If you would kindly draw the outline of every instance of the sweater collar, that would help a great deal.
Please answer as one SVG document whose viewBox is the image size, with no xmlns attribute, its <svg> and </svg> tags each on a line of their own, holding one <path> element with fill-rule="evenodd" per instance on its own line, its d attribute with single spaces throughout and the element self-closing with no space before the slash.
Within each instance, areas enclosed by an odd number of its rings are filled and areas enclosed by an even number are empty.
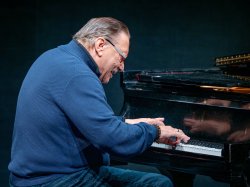
<svg viewBox="0 0 250 187">
<path fill-rule="evenodd" d="M 91 70 L 99 77 L 101 74 L 98 67 L 96 63 L 85 47 L 76 40 L 74 39 L 69 43 L 70 47 L 72 47 L 76 53 L 77 56 L 81 58 L 84 63 L 86 63 Z"/>
</svg>

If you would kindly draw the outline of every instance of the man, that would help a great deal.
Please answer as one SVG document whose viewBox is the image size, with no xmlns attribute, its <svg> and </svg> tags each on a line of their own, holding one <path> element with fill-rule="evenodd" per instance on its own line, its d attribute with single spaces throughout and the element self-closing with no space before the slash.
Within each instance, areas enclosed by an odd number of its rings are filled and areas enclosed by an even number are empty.
<svg viewBox="0 0 250 187">
<path fill-rule="evenodd" d="M 92 19 L 75 34 L 71 42 L 48 51 L 41 55 L 30 68 L 23 82 L 18 98 L 14 128 L 11 156 L 11 161 L 9 165 L 10 175 L 10 184 L 14 186 L 110 186 L 172 186 L 172 182 L 167 177 L 158 174 L 138 172 L 130 170 L 124 170 L 107 166 L 109 162 L 109 154 L 117 155 L 123 157 L 129 157 L 137 155 L 144 151 L 155 141 L 166 143 L 177 144 L 181 141 L 187 142 L 189 138 L 180 130 L 164 125 L 164 118 L 158 118 L 122 119 L 122 117 L 115 116 L 111 108 L 107 103 L 105 93 L 101 83 L 108 83 L 113 74 L 124 70 L 124 62 L 129 52 L 129 42 L 130 36 L 129 31 L 125 24 L 113 18 L 105 17 Z M 176 141 L 172 142 L 169 137 L 176 136 Z"/>
</svg>

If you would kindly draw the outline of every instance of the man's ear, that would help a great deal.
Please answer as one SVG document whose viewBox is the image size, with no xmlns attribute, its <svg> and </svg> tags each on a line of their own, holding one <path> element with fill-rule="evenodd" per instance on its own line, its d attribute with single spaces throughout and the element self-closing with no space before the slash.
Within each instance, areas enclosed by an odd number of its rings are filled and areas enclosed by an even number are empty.
<svg viewBox="0 0 250 187">
<path fill-rule="evenodd" d="M 97 38 L 94 45 L 95 49 L 96 52 L 99 57 L 102 56 L 103 52 L 103 50 L 104 50 L 106 45 L 104 44 L 106 43 L 104 38 L 98 37 L 100 38 Z"/>
</svg>

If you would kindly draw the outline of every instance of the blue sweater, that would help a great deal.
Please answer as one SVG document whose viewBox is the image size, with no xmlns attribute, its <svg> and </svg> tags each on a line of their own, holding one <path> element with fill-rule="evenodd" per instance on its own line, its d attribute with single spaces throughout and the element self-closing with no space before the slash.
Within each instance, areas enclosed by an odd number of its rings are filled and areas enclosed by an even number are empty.
<svg viewBox="0 0 250 187">
<path fill-rule="evenodd" d="M 125 123 L 119 117 L 115 116 L 111 108 L 108 104 L 103 87 L 99 79 L 100 74 L 97 66 L 88 52 L 73 39 L 69 44 L 63 45 L 48 51 L 41 55 L 33 64 L 27 74 L 24 80 L 19 93 L 16 112 L 11 153 L 11 160 L 9 164 L 10 176 L 11 183 L 15 185 L 26 186 L 44 183 L 63 175 L 75 172 L 85 167 L 93 167 L 104 164 L 107 153 L 117 155 L 123 157 L 129 157 L 137 155 L 146 150 L 152 143 L 156 137 L 156 128 L 145 123 L 140 123 L 133 125 L 129 125 Z"/>
</svg>

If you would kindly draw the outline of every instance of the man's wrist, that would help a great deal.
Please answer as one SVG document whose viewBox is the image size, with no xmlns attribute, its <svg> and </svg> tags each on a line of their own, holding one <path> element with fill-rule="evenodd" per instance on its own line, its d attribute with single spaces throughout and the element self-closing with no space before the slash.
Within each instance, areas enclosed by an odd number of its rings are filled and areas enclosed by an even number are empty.
<svg viewBox="0 0 250 187">
<path fill-rule="evenodd" d="M 155 124 L 152 125 L 156 128 L 156 135 L 155 142 L 159 143 L 159 141 L 161 134 L 161 130 L 159 126 Z"/>
</svg>

